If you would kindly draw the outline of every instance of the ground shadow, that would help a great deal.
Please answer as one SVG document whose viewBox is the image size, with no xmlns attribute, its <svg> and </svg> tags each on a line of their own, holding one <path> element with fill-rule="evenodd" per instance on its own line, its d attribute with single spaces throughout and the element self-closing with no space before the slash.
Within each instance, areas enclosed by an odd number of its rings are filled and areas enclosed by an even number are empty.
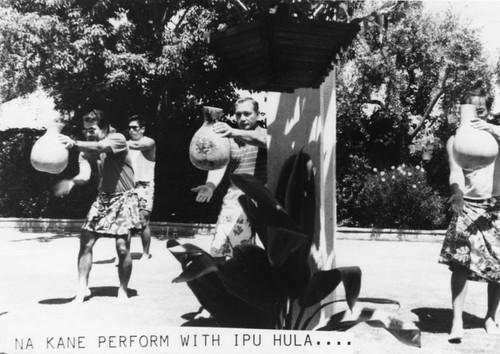
<svg viewBox="0 0 500 354">
<path fill-rule="evenodd" d="M 435 333 L 449 333 L 452 320 L 452 309 L 434 308 L 429 308 L 425 307 L 423 308 L 416 308 L 411 311 L 418 316 L 419 320 L 415 324 L 422 332 Z M 464 312 L 463 317 L 464 325 L 464 329 L 483 328 L 483 319 L 471 314 Z"/>
<path fill-rule="evenodd" d="M 90 288 L 91 292 L 90 298 L 97 297 L 116 297 L 118 293 L 118 287 L 92 287 Z M 137 290 L 133 289 L 128 289 L 127 291 L 128 297 L 134 297 L 138 295 Z"/>
<path fill-rule="evenodd" d="M 116 261 L 116 257 L 114 257 L 109 259 L 103 260 L 101 260 L 93 262 L 93 264 L 107 264 L 114 263 Z"/>
<path fill-rule="evenodd" d="M 8 311 L 4 311 L 6 312 L 0 312 L 0 316 L 2 316 L 8 313 Z"/>
<path fill-rule="evenodd" d="M 86 297 L 86 301 L 95 297 L 117 297 L 118 291 L 118 287 L 90 287 L 91 295 Z M 69 298 L 56 298 L 43 300 L 39 301 L 40 304 L 51 305 L 56 305 L 65 304 L 73 301 L 75 297 Z M 128 298 L 137 296 L 138 294 L 137 290 L 133 289 L 127 289 Z"/>
<path fill-rule="evenodd" d="M 132 252 L 131 255 L 132 260 L 137 260 L 141 258 L 142 257 L 142 253 L 134 252 Z"/>
<path fill-rule="evenodd" d="M 50 242 L 57 239 L 66 238 L 70 238 L 79 237 L 80 233 L 66 233 L 62 234 L 53 234 L 49 236 L 43 236 L 32 238 L 18 239 L 11 241 L 13 242 L 17 242 L 36 241 L 42 243 L 46 242 Z"/>
</svg>

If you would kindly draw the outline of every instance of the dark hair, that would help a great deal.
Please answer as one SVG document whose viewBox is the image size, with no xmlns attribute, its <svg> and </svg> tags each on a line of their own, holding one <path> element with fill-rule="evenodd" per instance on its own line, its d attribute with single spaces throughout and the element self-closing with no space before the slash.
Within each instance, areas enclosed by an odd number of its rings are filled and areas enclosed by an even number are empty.
<svg viewBox="0 0 500 354">
<path fill-rule="evenodd" d="M 493 98 L 488 95 L 484 89 L 480 88 L 476 89 L 473 89 L 465 92 L 460 101 L 460 104 L 469 104 L 472 102 L 472 98 L 475 97 L 481 97 L 485 98 L 486 104 L 486 108 L 490 111 L 492 107 L 493 102 Z"/>
<path fill-rule="evenodd" d="M 147 123 L 146 119 L 144 116 L 140 115 L 134 115 L 128 118 L 128 123 L 129 123 L 133 121 L 137 121 L 140 127 L 141 128 L 145 127 Z"/>
<path fill-rule="evenodd" d="M 110 123 L 107 116 L 104 111 L 96 109 L 95 109 L 90 112 L 86 114 L 81 119 L 85 122 L 96 122 L 98 127 L 103 130 L 108 128 L 108 131 L 110 127 Z"/>
<path fill-rule="evenodd" d="M 259 103 L 254 99 L 250 97 L 245 97 L 237 100 L 235 104 L 235 108 L 240 104 L 244 103 L 245 102 L 251 102 L 256 113 L 259 113 Z"/>
</svg>

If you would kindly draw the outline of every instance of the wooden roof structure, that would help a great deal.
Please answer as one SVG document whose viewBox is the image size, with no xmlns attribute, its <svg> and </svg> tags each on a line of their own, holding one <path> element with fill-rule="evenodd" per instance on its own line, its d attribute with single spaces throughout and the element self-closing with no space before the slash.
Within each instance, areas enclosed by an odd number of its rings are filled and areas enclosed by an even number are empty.
<svg viewBox="0 0 500 354">
<path fill-rule="evenodd" d="M 231 68 L 242 89 L 261 91 L 293 92 L 296 88 L 318 88 L 329 73 L 339 54 L 349 46 L 360 29 L 359 25 L 355 23 L 344 23 L 331 21 L 309 20 L 298 21 L 293 18 L 288 19 L 278 18 L 272 15 L 267 15 L 255 21 L 237 26 L 212 34 L 210 38 L 218 53 Z"/>
</svg>

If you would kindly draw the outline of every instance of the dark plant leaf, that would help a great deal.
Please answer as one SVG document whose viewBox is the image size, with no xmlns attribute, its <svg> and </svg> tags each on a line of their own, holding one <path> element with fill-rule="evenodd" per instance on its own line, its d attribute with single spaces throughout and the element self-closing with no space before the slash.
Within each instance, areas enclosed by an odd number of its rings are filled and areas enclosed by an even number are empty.
<svg viewBox="0 0 500 354">
<path fill-rule="evenodd" d="M 342 281 L 344 285 L 346 297 L 346 301 L 350 309 L 352 310 L 358 298 L 360 292 L 361 282 L 361 269 L 356 266 L 344 267 L 335 268 L 341 273 Z"/>
<path fill-rule="evenodd" d="M 292 253 L 296 251 L 308 240 L 309 236 L 302 233 L 277 227 L 267 227 L 267 234 L 268 241 L 267 246 L 267 253 L 270 264 L 276 267 L 280 267 L 290 255 Z"/>
<path fill-rule="evenodd" d="M 401 305 L 398 301 L 389 299 L 381 298 L 374 298 L 368 297 L 366 298 L 359 298 L 358 297 L 357 302 L 366 302 L 378 304 L 388 304 L 397 305 L 400 309 Z"/>
<path fill-rule="evenodd" d="M 186 244 L 181 244 L 175 240 L 167 240 L 167 248 L 172 254 L 181 264 L 183 269 L 185 269 L 186 265 L 190 262 L 195 258 L 203 254 L 209 254 L 197 246 L 188 243 Z"/>
<path fill-rule="evenodd" d="M 259 213 L 264 218 L 257 221 L 266 226 L 276 226 L 293 230 L 299 231 L 298 226 L 279 202 L 274 197 L 268 189 L 255 177 L 249 174 L 234 174 L 229 176 L 233 184 L 244 192 L 245 194 L 256 202 Z"/>
<path fill-rule="evenodd" d="M 216 321 L 217 325 L 224 327 L 243 328 L 270 328 L 269 322 L 267 318 L 261 316 L 260 312 L 255 310 L 255 307 L 249 305 L 228 292 L 215 272 L 213 272 L 197 278 L 187 284 L 200 303 L 202 307 L 206 309 Z"/>
<path fill-rule="evenodd" d="M 299 253 L 302 251 L 302 247 L 298 251 L 292 252 L 281 266 L 275 268 L 277 275 L 282 281 L 284 288 L 291 299 L 295 299 L 299 298 L 310 279 L 311 275 L 310 267 L 306 257 Z"/>
<path fill-rule="evenodd" d="M 172 281 L 173 283 L 188 282 L 193 280 L 206 274 L 217 271 L 219 266 L 216 260 L 215 260 L 209 255 L 205 253 L 196 257 L 187 265 L 182 273 Z"/>
<path fill-rule="evenodd" d="M 243 194 L 238 199 L 240 204 L 248 219 L 250 224 L 254 230 L 264 246 L 266 246 L 268 242 L 267 239 L 267 228 L 265 227 L 265 223 L 258 221 L 263 219 L 260 214 L 259 210 L 251 198 Z"/>
<path fill-rule="evenodd" d="M 304 309 L 320 301 L 331 293 L 340 283 L 342 279 L 342 275 L 338 269 L 334 269 L 326 271 L 318 271 L 314 273 L 306 287 L 303 294 L 299 300 L 299 306 Z"/>
<path fill-rule="evenodd" d="M 298 155 L 294 154 L 287 159 L 284 163 L 281 170 L 279 175 L 275 194 L 277 201 L 283 205 L 285 205 L 286 193 L 291 174 L 294 166 L 295 160 Z"/>
<path fill-rule="evenodd" d="M 274 328 L 275 321 L 270 319 L 271 316 L 268 311 L 264 312 L 258 310 L 253 304 L 249 304 L 236 296 L 229 292 L 225 285 L 221 280 L 221 274 L 218 268 L 222 267 L 218 261 L 214 259 L 206 252 L 201 255 L 193 256 L 193 260 L 188 263 L 180 276 L 173 280 L 173 282 L 186 282 L 200 303 L 215 319 L 218 325 L 222 326 L 248 328 Z M 175 242 L 168 244 L 175 248 L 180 246 L 178 243 Z M 189 251 L 195 251 L 196 249 L 189 246 L 185 248 Z M 231 275 L 238 278 L 238 273 Z M 238 254 L 237 249 L 234 254 Z"/>
<path fill-rule="evenodd" d="M 233 257 L 220 266 L 219 276 L 227 291 L 244 302 L 254 307 L 256 312 L 259 311 L 264 315 L 269 317 L 269 322 L 273 322 L 273 329 L 279 319 L 279 312 L 284 301 L 285 295 L 279 279 L 276 279 L 275 274 L 267 259 L 266 251 L 261 248 L 253 245 L 241 245 L 234 248 Z"/>
<path fill-rule="evenodd" d="M 309 155 L 303 152 L 303 147 L 295 158 L 294 162 L 286 190 L 284 207 L 292 218 L 299 226 L 301 231 L 311 237 L 311 243 L 315 227 L 316 217 L 315 212 L 316 202 L 314 178 L 314 174 L 312 168 L 313 164 Z"/>
</svg>

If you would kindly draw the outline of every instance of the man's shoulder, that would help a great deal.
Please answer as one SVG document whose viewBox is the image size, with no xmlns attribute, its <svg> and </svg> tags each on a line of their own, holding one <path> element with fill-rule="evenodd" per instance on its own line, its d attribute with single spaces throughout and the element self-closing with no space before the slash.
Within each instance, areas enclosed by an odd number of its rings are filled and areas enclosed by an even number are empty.
<svg viewBox="0 0 500 354">
<path fill-rule="evenodd" d="M 116 132 L 112 132 L 107 135 L 106 138 L 114 140 L 126 140 L 125 136 L 121 133 Z"/>
</svg>

